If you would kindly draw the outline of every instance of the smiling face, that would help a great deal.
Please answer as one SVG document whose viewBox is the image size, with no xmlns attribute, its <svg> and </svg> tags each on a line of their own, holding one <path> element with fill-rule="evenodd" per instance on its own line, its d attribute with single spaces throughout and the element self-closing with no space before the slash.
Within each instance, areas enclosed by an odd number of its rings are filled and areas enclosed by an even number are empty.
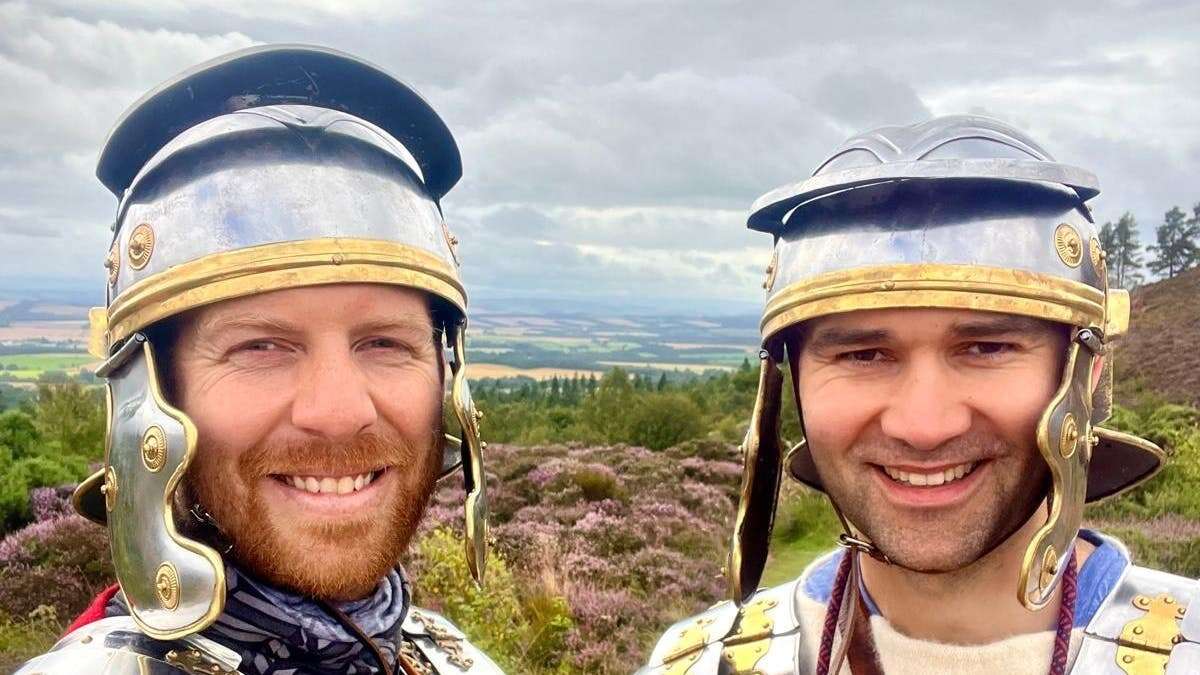
<svg viewBox="0 0 1200 675">
<path fill-rule="evenodd" d="M 896 563 L 917 571 L 942 572 L 963 568 L 987 553 L 1026 522 L 1045 496 L 1049 472 L 1036 447 L 1036 426 L 1059 382 L 1067 337 L 1064 327 L 1034 319 L 968 310 L 894 309 L 845 313 L 809 321 L 788 346 L 808 444 L 827 493 L 851 521 Z"/>
<path fill-rule="evenodd" d="M 367 596 L 399 558 L 417 525 L 440 469 L 441 366 L 426 296 L 417 291 L 385 285 L 347 284 L 281 290 L 219 303 L 198 310 L 183 323 L 172 351 L 174 397 L 198 427 L 199 446 L 187 476 L 190 493 L 214 518 L 233 545 L 231 555 L 249 571 L 279 586 L 328 600 L 345 600 Z"/>
</svg>

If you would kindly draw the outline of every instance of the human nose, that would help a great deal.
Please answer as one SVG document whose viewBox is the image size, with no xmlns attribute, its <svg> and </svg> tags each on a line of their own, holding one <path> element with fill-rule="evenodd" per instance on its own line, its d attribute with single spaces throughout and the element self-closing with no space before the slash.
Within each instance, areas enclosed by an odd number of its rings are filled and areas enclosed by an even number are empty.
<svg viewBox="0 0 1200 675">
<path fill-rule="evenodd" d="M 354 437 L 376 422 L 378 414 L 363 374 L 348 353 L 341 350 L 326 350 L 325 353 L 312 354 L 304 366 L 292 408 L 292 422 L 298 428 L 308 433 L 331 440 L 342 440 Z"/>
<path fill-rule="evenodd" d="M 917 450 L 933 450 L 950 440 L 967 432 L 971 424 L 971 411 L 966 399 L 954 385 L 952 376 L 943 365 L 927 362 L 910 364 L 903 374 L 903 381 L 881 416 L 883 434 L 903 442 Z"/>
</svg>

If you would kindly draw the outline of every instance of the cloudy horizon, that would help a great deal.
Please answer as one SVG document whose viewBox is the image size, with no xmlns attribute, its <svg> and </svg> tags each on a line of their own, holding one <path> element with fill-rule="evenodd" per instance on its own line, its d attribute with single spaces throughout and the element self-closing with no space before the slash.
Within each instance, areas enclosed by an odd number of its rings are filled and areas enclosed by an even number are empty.
<svg viewBox="0 0 1200 675">
<path fill-rule="evenodd" d="M 866 129 L 954 113 L 984 113 L 1022 127 L 1061 161 L 1093 170 L 1100 178 L 1102 195 L 1092 202 L 1098 222 L 1114 221 L 1127 209 L 1138 219 L 1144 246 L 1168 209 L 1200 203 L 1200 40 L 1200 4 L 1184 2 L 953 3 L 864 3 L 853 8 L 807 9 L 799 3 L 665 2 L 556 3 L 515 0 L 478 5 L 370 0 L 333 4 L 316 0 L 194 3 L 181 0 L 0 2 L 0 185 L 0 278 L 54 278 L 100 287 L 115 200 L 94 177 L 95 159 L 113 121 L 146 90 L 194 64 L 255 43 L 303 42 L 341 49 L 380 65 L 419 90 L 450 125 L 464 156 L 464 179 L 444 200 L 447 218 L 460 239 L 467 285 L 480 297 L 553 297 L 637 301 L 759 303 L 770 237 L 744 229 L 747 207 L 761 193 L 803 177 L 844 138 Z"/>
</svg>

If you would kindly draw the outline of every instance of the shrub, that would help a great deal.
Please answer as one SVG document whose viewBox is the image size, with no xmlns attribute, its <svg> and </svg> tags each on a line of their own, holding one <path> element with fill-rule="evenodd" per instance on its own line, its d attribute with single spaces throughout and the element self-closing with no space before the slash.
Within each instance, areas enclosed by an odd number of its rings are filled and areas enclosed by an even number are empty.
<svg viewBox="0 0 1200 675">
<path fill-rule="evenodd" d="M 524 597 L 518 590 L 517 583 L 502 557 L 493 554 L 488 561 L 486 583 L 482 588 L 474 584 L 463 562 L 463 545 L 460 535 L 448 529 L 439 528 L 423 536 L 417 543 L 411 567 L 416 583 L 416 601 L 442 613 L 470 636 L 473 642 L 507 672 L 553 673 L 561 670 L 564 638 L 571 624 L 564 600 L 546 588 L 526 588 Z"/>
<path fill-rule="evenodd" d="M 114 574 L 108 549 L 107 533 L 104 529 L 76 515 L 58 517 L 36 523 L 10 535 L 0 542 L 0 613 L 13 617 L 24 616 L 41 604 L 53 606 L 61 618 L 72 618 L 82 611 L 94 596 L 113 582 Z"/>
</svg>

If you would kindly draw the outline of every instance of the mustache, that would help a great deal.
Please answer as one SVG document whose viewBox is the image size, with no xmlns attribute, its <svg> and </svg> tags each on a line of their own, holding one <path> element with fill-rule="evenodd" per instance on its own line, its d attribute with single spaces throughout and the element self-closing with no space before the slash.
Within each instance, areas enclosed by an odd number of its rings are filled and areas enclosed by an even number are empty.
<svg viewBox="0 0 1200 675">
<path fill-rule="evenodd" d="M 872 464 L 889 465 L 910 463 L 921 464 L 957 464 L 998 458 L 1015 453 L 1016 449 L 1012 444 L 997 436 L 987 433 L 971 432 L 966 435 L 953 438 L 930 450 L 920 450 L 895 439 L 888 439 L 867 445 L 861 449 L 859 453 L 863 460 Z"/>
<path fill-rule="evenodd" d="M 277 474 L 308 475 L 351 475 L 385 468 L 411 465 L 418 462 L 422 453 L 431 452 L 430 446 L 420 448 L 397 434 L 365 433 L 346 441 L 315 438 L 298 441 L 259 444 L 246 451 L 239 460 L 239 467 L 244 476 L 259 477 Z"/>
</svg>

